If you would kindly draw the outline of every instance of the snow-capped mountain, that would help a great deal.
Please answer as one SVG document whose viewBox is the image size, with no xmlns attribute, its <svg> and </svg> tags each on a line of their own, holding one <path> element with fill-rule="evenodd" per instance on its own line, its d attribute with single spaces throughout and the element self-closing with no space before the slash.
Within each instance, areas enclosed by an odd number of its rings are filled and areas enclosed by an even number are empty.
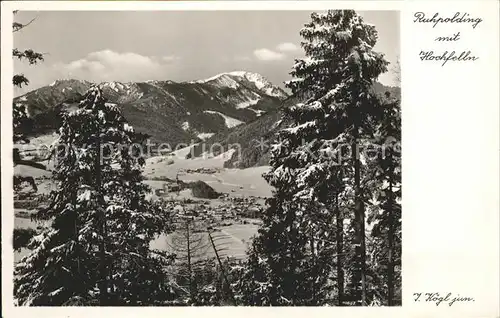
<svg viewBox="0 0 500 318">
<path fill-rule="evenodd" d="M 204 139 L 238 125 L 250 122 L 267 112 L 276 109 L 287 96 L 285 92 L 271 83 L 259 74 L 241 71 L 220 74 L 208 79 L 190 82 L 154 81 L 124 83 L 115 81 L 100 83 L 108 102 L 119 105 L 124 115 L 139 132 L 149 134 L 155 142 L 183 143 L 198 139 Z M 51 133 L 57 125 L 59 110 L 77 102 L 92 84 L 87 81 L 69 79 L 71 80 L 58 80 L 51 84 L 15 98 L 13 102 L 26 105 L 30 116 L 33 120 L 33 131 L 27 133 L 36 134 Z"/>
<path fill-rule="evenodd" d="M 274 85 L 264 77 L 260 74 L 256 73 L 241 71 L 234 71 L 232 72 L 222 73 L 207 79 L 195 81 L 197 83 L 204 83 L 212 85 L 221 87 L 225 86 L 230 87 L 237 88 L 241 85 L 246 86 L 250 85 L 266 95 L 275 97 L 280 98 L 286 98 L 287 94 L 280 88 Z"/>
</svg>

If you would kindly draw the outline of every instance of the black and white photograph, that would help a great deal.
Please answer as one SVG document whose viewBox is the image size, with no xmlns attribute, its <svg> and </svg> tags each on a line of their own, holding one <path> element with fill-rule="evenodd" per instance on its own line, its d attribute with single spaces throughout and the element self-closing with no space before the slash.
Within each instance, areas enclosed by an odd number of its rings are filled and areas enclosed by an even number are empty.
<svg viewBox="0 0 500 318">
<path fill-rule="evenodd" d="M 12 238 L 14 253 L 13 294 L 15 306 L 402 306 L 402 241 L 400 12 L 341 9 L 319 10 L 259 10 L 193 11 L 14 11 L 12 95 L 14 229 Z"/>
</svg>

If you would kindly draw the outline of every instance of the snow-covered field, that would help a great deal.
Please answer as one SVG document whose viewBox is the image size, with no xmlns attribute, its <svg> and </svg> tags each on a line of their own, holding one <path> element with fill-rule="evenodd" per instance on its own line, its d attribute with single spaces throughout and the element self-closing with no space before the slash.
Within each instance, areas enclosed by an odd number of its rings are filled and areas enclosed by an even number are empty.
<svg viewBox="0 0 500 318">
<path fill-rule="evenodd" d="M 211 156 L 202 156 L 192 159 L 185 159 L 190 150 L 190 146 L 174 152 L 171 156 L 149 158 L 146 162 L 146 166 L 144 170 L 144 174 L 147 179 L 167 177 L 165 178 L 174 179 L 178 176 L 179 179 L 187 182 L 200 180 L 205 182 L 217 191 L 224 193 L 228 193 L 232 196 L 244 196 L 267 197 L 271 196 L 272 189 L 261 175 L 269 170 L 268 166 L 255 167 L 244 169 L 231 169 L 223 168 L 224 162 L 230 159 L 232 154 L 232 150 L 221 154 L 215 157 Z M 216 172 L 211 174 L 194 172 L 195 173 L 187 173 L 186 170 L 194 170 L 204 168 L 214 169 Z M 156 188 L 163 186 L 159 183 L 151 183 L 149 180 L 150 185 Z M 170 159 L 174 162 L 167 165 L 165 162 Z"/>
<path fill-rule="evenodd" d="M 16 165 L 14 168 L 14 173 L 15 175 L 26 176 L 30 176 L 34 178 L 45 177 L 50 177 L 52 173 L 49 171 L 25 165 Z M 41 162 L 42 164 L 46 164 L 45 162 Z"/>
<path fill-rule="evenodd" d="M 223 258 L 228 257 L 234 257 L 240 259 L 245 258 L 245 253 L 253 236 L 257 233 L 258 227 L 257 225 L 249 224 L 233 224 L 235 225 L 221 227 L 219 231 L 213 233 L 212 237 L 223 250 L 221 251 L 219 256 Z M 215 257 L 215 254 L 212 247 L 211 248 L 207 232 L 197 233 L 197 240 L 201 240 L 203 247 L 199 252 L 200 253 L 199 258 L 210 258 Z M 151 248 L 162 250 L 172 251 L 172 235 L 160 235 L 157 239 L 151 242 Z"/>
<path fill-rule="evenodd" d="M 43 160 L 43 158 L 48 158 L 50 149 L 56 142 L 59 136 L 55 133 L 50 134 L 46 134 L 31 138 L 29 143 L 17 143 L 13 145 L 21 152 L 24 159 L 28 159 Z"/>
<path fill-rule="evenodd" d="M 227 193 L 233 196 L 244 196 L 267 197 L 271 196 L 272 189 L 261 175 L 269 170 L 268 166 L 253 167 L 245 169 L 229 169 L 223 167 L 225 161 L 230 159 L 234 150 L 223 153 L 217 156 L 205 155 L 191 159 L 186 159 L 186 155 L 190 152 L 190 146 L 174 152 L 170 155 L 148 158 L 144 170 L 144 175 L 147 180 L 146 182 L 154 188 L 162 188 L 163 183 L 152 180 L 164 178 L 175 179 L 177 177 L 181 180 L 188 182 L 200 180 L 206 182 L 218 192 Z M 42 177 L 51 177 L 51 172 L 23 165 L 17 165 L 14 169 L 15 175 L 31 176 L 36 179 Z M 39 193 L 48 193 L 53 187 L 48 180 L 38 180 Z M 217 172 L 211 173 L 191 172 L 200 168 L 212 169 Z M 45 162 L 41 163 L 48 165 L 49 170 L 53 167 L 53 163 Z"/>
</svg>

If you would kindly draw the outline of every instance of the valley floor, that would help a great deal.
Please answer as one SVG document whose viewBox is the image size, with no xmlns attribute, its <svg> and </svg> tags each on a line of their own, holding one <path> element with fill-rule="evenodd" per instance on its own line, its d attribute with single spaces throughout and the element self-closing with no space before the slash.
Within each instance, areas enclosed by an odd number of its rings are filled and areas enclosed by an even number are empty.
<svg viewBox="0 0 500 318">
<path fill-rule="evenodd" d="M 151 199 L 162 199 L 175 209 L 186 207 L 191 210 L 196 210 L 203 227 L 198 231 L 208 246 L 208 237 L 207 226 L 212 227 L 213 237 L 219 237 L 221 243 L 224 247 L 223 257 L 234 257 L 240 259 L 245 258 L 245 252 L 252 237 L 257 231 L 259 223 L 255 211 L 262 211 L 265 203 L 265 198 L 271 196 L 272 189 L 261 175 L 268 170 L 267 166 L 244 169 L 229 169 L 223 168 L 224 161 L 230 159 L 231 153 L 227 152 L 216 157 L 205 156 L 200 158 L 190 159 L 185 158 L 190 148 L 185 148 L 166 156 L 148 158 L 144 170 L 145 182 L 152 188 Z M 217 199 L 202 199 L 194 197 L 190 188 L 175 192 L 167 189 L 176 179 L 186 182 L 203 181 L 222 195 Z M 54 186 L 50 180 L 50 172 L 20 165 L 15 168 L 15 174 L 31 176 L 35 178 L 38 189 L 37 193 L 29 197 L 36 199 L 40 196 L 48 195 Z M 28 200 L 16 200 L 15 205 L 15 228 L 36 228 L 43 225 L 30 220 L 29 214 L 35 211 L 37 207 L 35 203 Z M 151 243 L 151 247 L 163 250 L 169 250 L 170 235 L 163 234 Z M 15 261 L 18 261 L 30 251 L 24 248 L 15 252 Z M 212 248 L 207 248 L 206 257 L 214 257 Z"/>
</svg>

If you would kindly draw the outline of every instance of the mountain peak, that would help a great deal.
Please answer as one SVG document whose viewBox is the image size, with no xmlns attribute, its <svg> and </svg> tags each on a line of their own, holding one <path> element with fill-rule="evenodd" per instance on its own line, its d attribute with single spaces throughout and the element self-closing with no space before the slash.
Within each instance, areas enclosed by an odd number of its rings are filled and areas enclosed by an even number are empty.
<svg viewBox="0 0 500 318">
<path fill-rule="evenodd" d="M 244 78 L 248 80 L 253 79 L 253 80 L 257 80 L 257 79 L 263 82 L 268 82 L 268 80 L 266 79 L 261 75 L 257 73 L 246 71 L 233 71 L 229 72 L 223 72 L 206 79 L 197 80 L 192 82 L 193 83 L 205 83 L 213 81 L 225 76 Z"/>
<path fill-rule="evenodd" d="M 62 85 L 82 84 L 86 84 L 87 85 L 91 84 L 91 83 L 85 80 L 71 79 L 57 79 L 48 86 L 50 87 L 54 87 Z"/>
<path fill-rule="evenodd" d="M 234 76 L 243 77 L 247 74 L 252 74 L 252 73 L 245 71 L 234 71 L 230 72 L 226 72 L 220 73 L 209 78 L 193 81 L 190 83 L 206 83 L 221 78 L 219 77 L 228 76 Z"/>
<path fill-rule="evenodd" d="M 189 83 L 208 84 L 219 86 L 225 86 L 237 89 L 240 83 L 245 82 L 252 84 L 256 89 L 269 96 L 276 97 L 281 99 L 287 97 L 287 95 L 282 89 L 278 87 L 273 85 L 269 80 L 260 74 L 252 72 L 246 71 L 233 71 L 221 73 L 206 79 L 194 81 Z"/>
</svg>

